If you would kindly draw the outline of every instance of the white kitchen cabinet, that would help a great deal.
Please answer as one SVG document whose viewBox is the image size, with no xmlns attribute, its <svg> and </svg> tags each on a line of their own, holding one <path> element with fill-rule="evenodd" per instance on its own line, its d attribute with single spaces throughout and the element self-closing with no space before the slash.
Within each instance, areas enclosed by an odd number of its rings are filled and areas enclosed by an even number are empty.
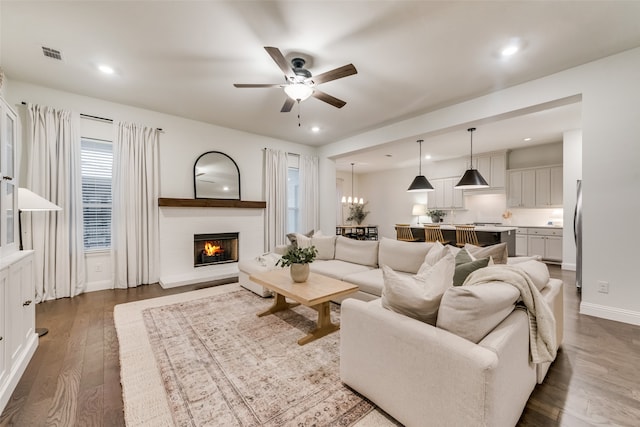
<svg viewBox="0 0 640 427">
<path fill-rule="evenodd" d="M 0 342 L 0 348 L 2 352 L 0 368 L 0 412 L 4 409 L 12 393 L 25 370 L 38 345 L 38 337 L 35 331 L 35 310 L 33 272 L 33 251 L 17 251 L 7 256 L 3 256 L 0 262 L 0 300 L 2 304 L 0 308 L 3 318 L 0 322 L 0 334 L 3 338 Z"/>
<path fill-rule="evenodd" d="M 518 228 L 516 231 L 516 256 L 527 256 L 528 252 L 528 243 L 527 228 Z"/>
<path fill-rule="evenodd" d="M 510 171 L 508 175 L 509 177 L 509 184 L 507 194 L 507 202 L 509 207 L 513 207 L 530 208 L 535 207 L 535 184 L 536 177 L 535 170 L 519 170 L 515 171 Z"/>
<path fill-rule="evenodd" d="M 505 187 L 506 175 L 506 163 L 507 151 L 502 152 L 480 154 L 474 158 L 474 166 L 485 179 L 491 188 L 501 189 Z M 466 190 L 470 192 L 475 190 Z"/>
<path fill-rule="evenodd" d="M 430 182 L 434 188 L 433 192 L 428 193 L 427 205 L 429 209 L 441 209 L 445 210 L 450 209 L 460 209 L 464 207 L 463 195 L 463 191 L 454 188 L 460 178 L 431 179 Z"/>
<path fill-rule="evenodd" d="M 516 255 L 524 255 L 530 256 L 539 255 L 544 261 L 562 262 L 562 236 L 563 230 L 559 228 L 519 228 L 517 231 L 516 240 L 520 236 L 526 236 L 526 246 L 527 250 L 526 255 L 521 253 Z"/>
<path fill-rule="evenodd" d="M 563 196 L 562 189 L 563 183 L 562 172 L 562 166 L 553 166 L 549 167 L 543 167 L 508 171 L 509 183 L 507 194 L 507 202 L 509 207 L 534 208 L 542 208 L 561 207 L 563 203 Z"/>
</svg>

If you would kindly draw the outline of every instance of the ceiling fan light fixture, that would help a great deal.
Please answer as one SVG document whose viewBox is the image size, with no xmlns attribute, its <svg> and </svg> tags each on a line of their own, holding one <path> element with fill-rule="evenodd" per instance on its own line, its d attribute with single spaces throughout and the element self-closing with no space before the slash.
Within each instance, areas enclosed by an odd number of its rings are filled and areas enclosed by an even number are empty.
<svg viewBox="0 0 640 427">
<path fill-rule="evenodd" d="M 284 87 L 285 93 L 292 99 L 299 102 L 308 99 L 313 93 L 313 89 L 309 86 L 303 83 L 293 83 Z"/>
</svg>

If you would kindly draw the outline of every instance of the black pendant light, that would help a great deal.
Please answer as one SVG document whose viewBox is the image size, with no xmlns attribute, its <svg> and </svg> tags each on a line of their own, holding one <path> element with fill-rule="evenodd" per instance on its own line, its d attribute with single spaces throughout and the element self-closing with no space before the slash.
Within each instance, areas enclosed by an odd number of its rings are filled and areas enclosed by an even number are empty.
<svg viewBox="0 0 640 427">
<path fill-rule="evenodd" d="M 415 177 L 413 181 L 407 190 L 407 192 L 423 192 L 434 191 L 433 187 L 426 178 L 426 177 L 422 175 L 421 168 L 422 155 L 421 154 L 421 143 L 424 141 L 421 139 L 417 141 L 420 147 L 419 168 L 419 175 Z"/>
<path fill-rule="evenodd" d="M 479 172 L 479 171 L 473 168 L 473 133 L 477 128 L 470 128 L 466 130 L 468 130 L 471 135 L 470 167 L 464 174 L 458 183 L 454 188 L 461 189 L 474 189 L 485 188 L 489 187 L 489 185 Z"/>
</svg>

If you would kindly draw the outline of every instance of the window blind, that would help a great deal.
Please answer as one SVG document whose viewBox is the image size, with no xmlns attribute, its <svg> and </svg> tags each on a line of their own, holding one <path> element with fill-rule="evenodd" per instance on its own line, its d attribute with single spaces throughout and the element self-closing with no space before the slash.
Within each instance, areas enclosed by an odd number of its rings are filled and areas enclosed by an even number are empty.
<svg viewBox="0 0 640 427">
<path fill-rule="evenodd" d="M 84 249 L 110 249 L 111 243 L 112 171 L 113 156 L 112 144 L 108 142 L 83 138 L 81 142 L 82 182 L 84 229 Z"/>
</svg>

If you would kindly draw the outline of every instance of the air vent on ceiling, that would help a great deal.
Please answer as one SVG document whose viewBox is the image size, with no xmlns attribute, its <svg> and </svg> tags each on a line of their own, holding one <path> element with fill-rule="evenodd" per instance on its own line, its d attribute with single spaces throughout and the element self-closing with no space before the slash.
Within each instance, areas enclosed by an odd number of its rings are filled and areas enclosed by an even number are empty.
<svg viewBox="0 0 640 427">
<path fill-rule="evenodd" d="M 43 46 L 42 48 L 44 56 L 58 60 L 62 60 L 61 52 L 55 49 Z"/>
</svg>

